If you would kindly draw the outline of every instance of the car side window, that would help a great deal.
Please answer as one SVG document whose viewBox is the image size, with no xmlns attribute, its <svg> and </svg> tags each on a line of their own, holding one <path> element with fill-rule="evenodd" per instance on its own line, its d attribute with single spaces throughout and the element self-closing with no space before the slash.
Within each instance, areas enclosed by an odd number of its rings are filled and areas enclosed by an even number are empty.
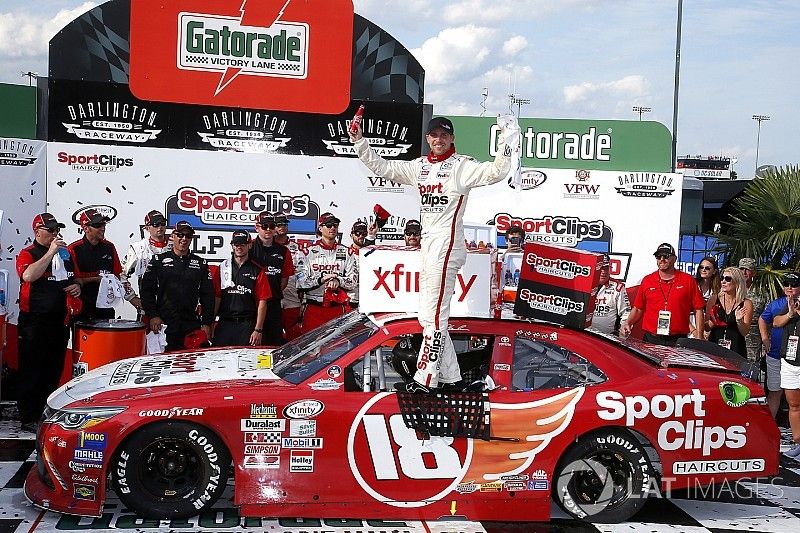
<svg viewBox="0 0 800 533">
<path fill-rule="evenodd" d="M 393 350 L 401 338 L 391 338 L 365 356 L 358 359 L 346 367 L 344 375 L 345 391 L 363 391 L 366 357 L 370 362 L 369 374 L 370 378 L 370 391 L 393 390 L 394 384 L 404 381 L 403 376 L 398 372 L 393 364 Z M 464 335 L 450 334 L 457 355 L 463 380 L 468 383 L 479 380 L 487 375 L 490 361 L 493 343 L 493 335 Z M 382 359 L 385 387 L 381 387 L 379 371 L 377 361 L 378 356 Z"/>
<path fill-rule="evenodd" d="M 516 391 L 544 390 L 548 389 L 567 388 L 591 385 L 604 382 L 607 378 L 603 371 L 579 355 L 565 348 L 543 340 L 520 337 L 516 337 L 515 342 L 512 373 L 512 389 Z"/>
</svg>

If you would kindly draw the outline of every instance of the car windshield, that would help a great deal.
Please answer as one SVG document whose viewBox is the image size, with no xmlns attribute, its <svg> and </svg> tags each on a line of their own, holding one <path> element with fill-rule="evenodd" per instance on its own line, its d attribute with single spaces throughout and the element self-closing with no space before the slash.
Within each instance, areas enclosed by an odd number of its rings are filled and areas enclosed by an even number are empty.
<svg viewBox="0 0 800 533">
<path fill-rule="evenodd" d="M 341 317 L 335 321 L 315 329 L 288 343 L 273 352 L 273 371 L 281 378 L 292 383 L 297 384 L 303 381 L 323 368 L 330 365 L 352 349 L 358 346 L 371 336 L 379 328 L 364 315 L 354 311 Z"/>
</svg>

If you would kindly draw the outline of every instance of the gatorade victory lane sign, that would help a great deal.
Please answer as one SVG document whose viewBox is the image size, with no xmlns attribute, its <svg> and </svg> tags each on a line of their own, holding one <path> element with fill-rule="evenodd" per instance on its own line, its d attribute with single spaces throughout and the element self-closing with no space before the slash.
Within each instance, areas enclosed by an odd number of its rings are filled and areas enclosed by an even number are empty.
<svg viewBox="0 0 800 533">
<path fill-rule="evenodd" d="M 131 1 L 131 34 L 130 89 L 136 97 L 145 100 L 329 114 L 342 113 L 350 103 L 350 88 L 354 7 L 350 0 L 154 0 Z"/>
</svg>

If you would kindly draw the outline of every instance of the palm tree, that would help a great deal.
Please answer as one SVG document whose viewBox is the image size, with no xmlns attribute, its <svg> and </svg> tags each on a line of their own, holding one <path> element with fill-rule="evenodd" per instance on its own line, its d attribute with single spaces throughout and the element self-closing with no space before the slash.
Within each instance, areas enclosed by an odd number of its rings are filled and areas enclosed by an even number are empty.
<svg viewBox="0 0 800 533">
<path fill-rule="evenodd" d="M 763 177 L 753 179 L 740 197 L 734 200 L 729 221 L 723 221 L 720 233 L 714 235 L 718 240 L 718 251 L 726 252 L 727 264 L 735 264 L 741 257 L 753 257 L 761 265 L 755 282 L 757 290 L 773 299 L 782 294 L 780 280 L 787 271 L 797 271 L 800 260 L 800 167 L 791 165 L 767 172 Z"/>
</svg>

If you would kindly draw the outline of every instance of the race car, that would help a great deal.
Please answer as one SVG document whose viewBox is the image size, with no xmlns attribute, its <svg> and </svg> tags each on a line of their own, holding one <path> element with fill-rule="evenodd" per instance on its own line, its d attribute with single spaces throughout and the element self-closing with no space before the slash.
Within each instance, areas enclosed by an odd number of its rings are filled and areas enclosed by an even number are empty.
<svg viewBox="0 0 800 533">
<path fill-rule="evenodd" d="M 553 498 L 571 516 L 598 522 L 619 522 L 634 516 L 650 494 L 778 474 L 779 432 L 765 404 L 764 389 L 742 374 L 739 363 L 691 349 L 661 347 L 523 319 L 451 318 L 450 327 L 466 386 L 429 394 L 397 393 L 392 387 L 412 373 L 421 329 L 415 315 L 350 313 L 275 350 L 211 349 L 121 360 L 79 376 L 51 394 L 37 438 L 37 462 L 25 481 L 25 495 L 38 507 L 69 514 L 100 516 L 109 488 L 140 517 L 166 519 L 190 517 L 212 506 L 232 478 L 233 502 L 242 516 L 409 519 L 465 518 L 471 520 L 548 521 Z"/>
</svg>

